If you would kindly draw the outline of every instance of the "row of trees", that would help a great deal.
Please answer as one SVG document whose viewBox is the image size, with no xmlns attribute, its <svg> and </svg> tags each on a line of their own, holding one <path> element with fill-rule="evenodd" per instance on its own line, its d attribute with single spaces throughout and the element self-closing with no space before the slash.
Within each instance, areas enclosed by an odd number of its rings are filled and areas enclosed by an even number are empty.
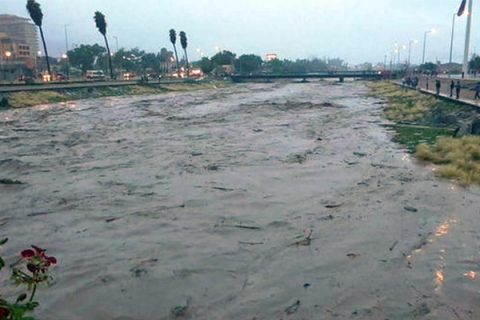
<svg viewBox="0 0 480 320">
<path fill-rule="evenodd" d="M 113 55 L 111 53 L 107 36 L 107 22 L 104 14 L 96 10 L 93 19 L 98 30 L 104 39 L 105 47 L 98 45 L 83 45 L 67 52 L 70 63 L 84 71 L 92 69 L 94 65 L 101 65 L 106 56 L 108 63 L 108 67 L 111 79 L 114 78 L 113 66 L 112 59 L 119 68 L 127 70 L 134 70 L 150 68 L 160 72 L 162 64 L 168 69 L 169 59 L 172 59 L 170 52 L 163 48 L 159 54 L 147 53 L 138 49 L 128 50 L 121 49 Z M 39 29 L 44 50 L 48 74 L 52 76 L 51 69 L 50 60 L 42 26 L 43 20 L 43 13 L 39 4 L 34 0 L 27 0 L 26 8 L 33 22 L 37 25 Z M 190 66 L 187 53 L 188 41 L 186 33 L 182 30 L 179 35 L 181 46 L 184 52 L 184 59 L 188 75 L 190 72 Z M 178 56 L 176 44 L 177 42 L 177 34 L 175 30 L 171 28 L 170 33 L 170 40 L 174 48 L 176 67 L 177 73 L 180 77 L 180 63 Z"/>
<path fill-rule="evenodd" d="M 348 67 L 346 63 L 340 59 L 320 59 L 316 58 L 310 59 L 298 59 L 294 61 L 286 59 L 282 60 L 277 59 L 265 62 L 259 55 L 250 54 L 240 55 L 237 59 L 236 54 L 229 51 L 222 51 L 210 58 L 205 57 L 199 62 L 199 66 L 204 73 L 209 73 L 224 65 L 230 65 L 234 66 L 237 73 L 247 73 L 264 72 L 280 74 L 285 73 L 297 73 L 320 72 L 346 70 Z"/>
</svg>

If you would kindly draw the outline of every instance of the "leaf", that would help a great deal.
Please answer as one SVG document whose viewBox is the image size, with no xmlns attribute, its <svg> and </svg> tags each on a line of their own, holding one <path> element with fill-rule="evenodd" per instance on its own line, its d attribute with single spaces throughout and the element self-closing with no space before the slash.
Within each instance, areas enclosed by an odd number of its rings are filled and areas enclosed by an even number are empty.
<svg viewBox="0 0 480 320">
<path fill-rule="evenodd" d="M 1 246 L 7 243 L 8 239 L 9 238 L 5 238 L 1 240 L 0 241 L 0 246 Z"/>
<path fill-rule="evenodd" d="M 27 294 L 23 293 L 18 296 L 16 301 L 17 303 L 23 301 L 27 298 Z"/>
</svg>

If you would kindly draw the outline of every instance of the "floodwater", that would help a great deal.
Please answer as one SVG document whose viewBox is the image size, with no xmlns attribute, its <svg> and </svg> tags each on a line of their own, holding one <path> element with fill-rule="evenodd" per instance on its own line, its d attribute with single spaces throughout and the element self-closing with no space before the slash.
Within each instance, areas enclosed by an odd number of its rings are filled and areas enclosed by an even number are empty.
<svg viewBox="0 0 480 320">
<path fill-rule="evenodd" d="M 309 83 L 243 84 L 221 89 L 148 96 L 95 99 L 0 112 L 0 178 L 19 180 L 21 185 L 0 185 L 0 233 L 11 238 L 3 253 L 9 262 L 15 260 L 19 251 L 30 244 L 37 244 L 59 259 L 52 287 L 39 290 L 39 319 L 58 320 L 113 319 L 121 320 L 190 319 L 480 319 L 480 188 L 465 189 L 434 177 L 434 167 L 418 164 L 402 147 L 392 142 L 381 115 L 382 103 L 367 96 L 369 90 L 361 83 Z"/>
</svg>

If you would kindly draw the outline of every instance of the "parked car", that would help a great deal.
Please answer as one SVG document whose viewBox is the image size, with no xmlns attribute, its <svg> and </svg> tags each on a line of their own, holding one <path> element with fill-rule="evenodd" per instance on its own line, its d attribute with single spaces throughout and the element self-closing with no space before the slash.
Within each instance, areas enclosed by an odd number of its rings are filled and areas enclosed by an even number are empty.
<svg viewBox="0 0 480 320">
<path fill-rule="evenodd" d="M 128 72 L 126 73 L 124 73 L 123 76 L 123 80 L 134 80 L 136 76 L 135 75 L 134 73 Z"/>
<path fill-rule="evenodd" d="M 97 81 L 101 81 L 105 80 L 105 75 L 103 71 L 101 70 L 87 70 L 86 75 L 86 79 L 89 80 Z"/>
</svg>

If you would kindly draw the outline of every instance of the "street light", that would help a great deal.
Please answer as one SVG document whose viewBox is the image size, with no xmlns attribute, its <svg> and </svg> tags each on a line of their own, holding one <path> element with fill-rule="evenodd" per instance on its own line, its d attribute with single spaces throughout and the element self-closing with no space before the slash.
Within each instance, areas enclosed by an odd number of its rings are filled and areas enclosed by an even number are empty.
<svg viewBox="0 0 480 320">
<path fill-rule="evenodd" d="M 9 59 L 12 55 L 12 52 L 10 51 L 5 51 L 4 56 L 5 54 L 6 60 L 6 65 L 10 65 L 10 63 L 9 64 Z M 12 74 L 11 73 L 12 70 L 11 65 L 9 69 L 8 67 L 8 73 Z M 5 78 L 6 76 L 6 71 L 5 73 Z M 11 79 L 10 75 L 9 77 Z M 5 79 L 6 81 L 6 78 Z"/>
<path fill-rule="evenodd" d="M 66 73 L 66 78 L 69 79 L 69 61 L 68 56 L 65 52 L 62 56 L 62 60 L 63 58 L 65 62 L 66 71 L 65 69 Z"/>
<path fill-rule="evenodd" d="M 411 40 L 409 41 L 408 54 L 408 58 L 407 63 L 409 67 L 411 63 L 411 48 L 412 44 L 417 44 L 418 42 L 418 40 Z"/>
<path fill-rule="evenodd" d="M 422 63 L 423 65 L 425 62 L 426 45 L 427 38 L 427 35 L 431 34 L 435 34 L 436 32 L 436 30 L 434 29 L 432 29 L 428 31 L 425 31 L 424 36 L 423 50 Z"/>
<path fill-rule="evenodd" d="M 115 38 L 116 48 L 116 52 L 120 51 L 119 50 L 118 41 L 118 37 L 117 36 L 113 36 L 114 40 Z"/>
</svg>

